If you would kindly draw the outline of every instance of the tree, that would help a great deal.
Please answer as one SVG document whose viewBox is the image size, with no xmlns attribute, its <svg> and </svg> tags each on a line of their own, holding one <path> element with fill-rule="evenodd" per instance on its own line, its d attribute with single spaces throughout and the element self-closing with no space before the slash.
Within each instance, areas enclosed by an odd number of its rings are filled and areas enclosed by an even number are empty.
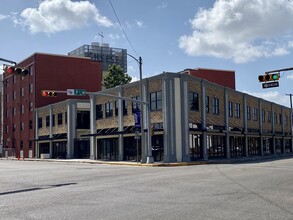
<svg viewBox="0 0 293 220">
<path fill-rule="evenodd" d="M 120 65 L 113 64 L 109 66 L 109 72 L 104 78 L 103 86 L 107 89 L 112 88 L 117 86 L 122 85 L 129 83 L 132 79 L 133 78 L 126 73 L 123 73 L 123 70 Z"/>
</svg>

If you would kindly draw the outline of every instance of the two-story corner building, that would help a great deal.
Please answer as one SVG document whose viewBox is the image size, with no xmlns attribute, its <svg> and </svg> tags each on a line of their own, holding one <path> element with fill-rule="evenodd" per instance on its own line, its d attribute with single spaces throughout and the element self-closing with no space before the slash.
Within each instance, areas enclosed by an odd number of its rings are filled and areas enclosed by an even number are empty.
<svg viewBox="0 0 293 220">
<path fill-rule="evenodd" d="M 292 136 L 291 129 L 292 125 L 291 112 L 289 108 L 222 86 L 213 83 L 187 74 L 179 73 L 165 73 L 142 80 L 143 88 L 142 100 L 149 103 L 148 108 L 143 106 L 144 118 L 144 130 L 149 131 L 148 116 L 155 129 L 154 134 L 151 138 L 151 152 L 155 161 L 174 162 L 228 158 L 271 155 L 292 153 Z M 137 160 L 137 152 L 140 159 L 145 160 L 147 150 L 146 145 L 140 146 L 140 140 L 138 149 L 135 129 L 134 114 L 140 107 L 139 103 L 96 94 L 90 94 L 90 101 L 84 102 L 70 100 L 38 108 L 35 116 L 38 122 L 36 134 L 37 157 L 46 154 L 50 157 L 85 158 L 108 160 Z M 103 93 L 140 100 L 140 82 L 134 82 L 129 84 L 103 91 Z M 90 130 L 90 125 L 95 128 Z"/>
<path fill-rule="evenodd" d="M 35 123 L 34 110 L 40 107 L 68 99 L 67 95 L 61 92 L 66 92 L 67 89 L 85 89 L 88 91 L 97 91 L 101 90 L 102 72 L 102 67 L 100 62 L 94 61 L 86 57 L 76 57 L 60 55 L 40 53 L 35 53 L 22 61 L 16 66 L 26 68 L 30 73 L 24 77 L 16 75 L 9 75 L 9 73 L 4 73 L 3 86 L 3 105 L 3 135 L 4 153 L 17 157 L 34 157 L 35 147 Z M 42 90 L 50 90 L 59 91 L 56 97 L 44 97 L 40 94 Z"/>
</svg>

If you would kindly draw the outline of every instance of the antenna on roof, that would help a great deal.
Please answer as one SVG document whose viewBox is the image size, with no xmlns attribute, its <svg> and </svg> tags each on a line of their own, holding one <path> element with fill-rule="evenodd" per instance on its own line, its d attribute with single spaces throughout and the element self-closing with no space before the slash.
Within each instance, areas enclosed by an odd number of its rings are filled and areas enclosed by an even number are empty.
<svg viewBox="0 0 293 220">
<path fill-rule="evenodd" d="M 101 36 L 102 46 L 103 44 L 103 39 L 104 37 L 103 32 L 97 34 L 100 36 Z"/>
</svg>

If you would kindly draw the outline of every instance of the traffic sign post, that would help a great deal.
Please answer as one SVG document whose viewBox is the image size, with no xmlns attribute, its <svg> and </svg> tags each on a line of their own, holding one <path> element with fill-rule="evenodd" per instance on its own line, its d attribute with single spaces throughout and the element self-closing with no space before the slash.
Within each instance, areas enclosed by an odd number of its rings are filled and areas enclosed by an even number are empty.
<svg viewBox="0 0 293 220">
<path fill-rule="evenodd" d="M 275 87 L 279 87 L 279 82 L 277 81 L 275 82 L 263 83 L 262 85 L 263 89 Z"/>
</svg>

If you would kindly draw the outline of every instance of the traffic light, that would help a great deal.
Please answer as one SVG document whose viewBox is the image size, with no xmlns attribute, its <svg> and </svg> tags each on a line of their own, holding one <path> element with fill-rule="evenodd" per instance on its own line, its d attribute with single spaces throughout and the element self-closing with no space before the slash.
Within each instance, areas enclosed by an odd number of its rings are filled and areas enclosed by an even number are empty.
<svg viewBox="0 0 293 220">
<path fill-rule="evenodd" d="M 41 92 L 42 96 L 47 97 L 56 97 L 57 95 L 56 91 L 48 90 L 42 90 Z"/>
<path fill-rule="evenodd" d="M 279 73 L 275 73 L 271 74 L 267 74 L 261 75 L 258 76 L 259 82 L 263 82 L 272 81 L 279 80 L 280 76 Z"/>
<path fill-rule="evenodd" d="M 151 125 L 151 132 L 150 133 L 152 137 L 154 134 L 154 129 L 155 129 L 154 125 Z"/>
<path fill-rule="evenodd" d="M 24 77 L 25 76 L 29 74 L 27 73 L 29 73 L 27 69 L 19 67 L 11 66 L 6 66 L 4 70 L 6 73 L 11 74 L 19 75 Z"/>
</svg>

